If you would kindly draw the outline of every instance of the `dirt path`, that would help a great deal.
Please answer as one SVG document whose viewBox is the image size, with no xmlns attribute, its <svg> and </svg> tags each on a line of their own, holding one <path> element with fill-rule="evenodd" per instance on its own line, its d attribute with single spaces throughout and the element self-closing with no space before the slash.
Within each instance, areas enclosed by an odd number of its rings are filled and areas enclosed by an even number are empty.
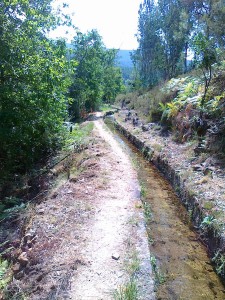
<svg viewBox="0 0 225 300">
<path fill-rule="evenodd" d="M 78 300 L 85 299 L 113 299 L 112 292 L 116 290 L 120 286 L 125 285 L 130 279 L 130 272 L 134 271 L 131 265 L 139 261 L 140 265 L 140 269 L 136 275 L 139 283 L 139 299 L 153 299 L 153 288 L 150 276 L 149 253 L 146 234 L 144 228 L 142 212 L 140 211 L 139 188 L 137 180 L 137 176 L 127 156 L 112 136 L 110 132 L 105 129 L 102 121 L 95 121 L 95 134 L 99 134 L 100 138 L 106 142 L 109 149 L 107 156 L 99 161 L 101 170 L 105 170 L 105 189 L 95 191 L 95 197 L 96 213 L 94 217 L 93 226 L 85 228 L 84 235 L 87 236 L 87 243 L 82 251 L 83 259 L 89 263 L 81 267 L 77 276 L 75 275 L 72 280 L 71 299 Z"/>
<path fill-rule="evenodd" d="M 103 122 L 100 118 L 95 123 L 92 140 L 87 149 L 79 154 L 75 154 L 76 158 L 71 167 L 70 179 L 58 176 L 58 183 L 46 199 L 34 207 L 33 215 L 25 231 L 25 237 L 21 245 L 22 252 L 14 266 L 14 279 L 10 287 L 12 294 L 31 300 L 59 300 L 63 299 L 84 300 L 106 300 L 115 299 L 115 291 L 123 292 L 131 283 L 137 288 L 139 300 L 154 300 L 154 285 L 151 274 L 150 256 L 143 214 L 143 210 L 140 199 L 140 187 L 138 183 L 137 176 L 128 157 L 106 128 Z"/>
</svg>

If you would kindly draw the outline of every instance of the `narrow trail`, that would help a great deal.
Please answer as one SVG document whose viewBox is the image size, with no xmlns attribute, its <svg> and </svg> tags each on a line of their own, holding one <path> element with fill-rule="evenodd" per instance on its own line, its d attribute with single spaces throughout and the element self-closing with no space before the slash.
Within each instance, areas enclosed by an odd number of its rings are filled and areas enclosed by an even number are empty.
<svg viewBox="0 0 225 300">
<path fill-rule="evenodd" d="M 115 300 L 115 293 L 127 287 L 129 283 L 135 284 L 138 300 L 154 300 L 155 296 L 146 228 L 140 198 L 140 188 L 135 170 L 129 158 L 107 128 L 102 119 L 94 120 L 94 126 L 88 146 L 83 152 L 71 154 L 70 178 L 64 170 L 53 181 L 49 194 L 31 209 L 29 221 L 26 225 L 22 251 L 23 260 L 18 261 L 14 267 L 14 279 L 10 286 L 11 291 L 16 295 L 20 294 L 31 300 L 90 300 Z M 26 242 L 32 236 L 32 242 L 28 246 Z M 63 169 L 63 163 L 57 167 Z"/>
<path fill-rule="evenodd" d="M 71 287 L 70 299 L 77 300 L 86 300 L 90 299 L 101 300 L 113 299 L 113 291 L 129 282 L 132 271 L 128 264 L 132 265 L 132 259 L 138 260 L 140 265 L 136 277 L 139 293 L 138 299 L 154 299 L 153 284 L 151 277 L 150 256 L 148 248 L 147 236 L 144 225 L 143 214 L 140 201 L 140 188 L 137 180 L 137 176 L 128 157 L 123 151 L 121 147 L 106 128 L 102 120 L 96 120 L 95 125 L 94 134 L 99 137 L 105 142 L 108 149 L 104 156 L 99 158 L 100 169 L 104 171 L 104 178 L 105 190 L 95 190 L 95 207 L 96 213 L 91 227 L 87 226 L 83 229 L 82 235 L 86 237 L 86 243 L 82 250 L 82 260 L 86 263 L 79 267 L 74 277 L 72 278 Z"/>
</svg>

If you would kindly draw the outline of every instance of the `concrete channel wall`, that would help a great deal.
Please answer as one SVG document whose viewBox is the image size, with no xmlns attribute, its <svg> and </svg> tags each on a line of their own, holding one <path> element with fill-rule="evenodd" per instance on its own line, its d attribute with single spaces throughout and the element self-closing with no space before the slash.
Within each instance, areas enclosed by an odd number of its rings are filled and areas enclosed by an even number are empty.
<svg viewBox="0 0 225 300">
<path fill-rule="evenodd" d="M 218 264 L 222 264 L 225 257 L 225 237 L 224 233 L 217 234 L 213 228 L 209 228 L 209 230 L 204 232 L 199 230 L 201 224 L 203 220 L 206 216 L 204 210 L 200 204 L 199 199 L 189 191 L 185 184 L 185 181 L 180 175 L 170 164 L 167 157 L 161 155 L 160 152 L 156 152 L 149 146 L 145 145 L 145 142 L 127 130 L 118 120 L 114 119 L 115 128 L 120 131 L 137 149 L 141 151 L 146 159 L 154 164 L 163 174 L 168 180 L 171 184 L 189 213 L 192 222 L 195 228 L 199 233 L 199 238 L 202 243 L 207 247 L 208 253 L 211 258 L 215 257 L 215 253 L 219 253 L 220 261 L 217 262 L 216 266 L 218 269 Z M 223 272 L 220 274 L 223 279 L 225 279 L 225 275 Z"/>
</svg>

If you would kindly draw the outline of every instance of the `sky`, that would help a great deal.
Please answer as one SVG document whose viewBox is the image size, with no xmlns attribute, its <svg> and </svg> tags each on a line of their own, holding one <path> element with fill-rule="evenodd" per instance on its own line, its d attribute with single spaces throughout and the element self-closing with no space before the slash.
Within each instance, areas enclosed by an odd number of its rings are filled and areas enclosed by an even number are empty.
<svg viewBox="0 0 225 300">
<path fill-rule="evenodd" d="M 55 0 L 55 7 L 60 4 L 65 3 L 69 4 L 69 8 L 64 11 L 71 15 L 74 25 L 83 33 L 84 33 L 93 29 L 97 29 L 99 34 L 103 37 L 103 42 L 107 48 L 112 48 L 130 50 L 136 49 L 138 45 L 135 35 L 137 33 L 138 19 L 138 14 L 139 6 L 142 0 L 63 0 Z M 53 37 L 66 37 L 70 40 L 71 34 L 64 35 L 65 30 L 61 28 L 50 35 Z"/>
</svg>

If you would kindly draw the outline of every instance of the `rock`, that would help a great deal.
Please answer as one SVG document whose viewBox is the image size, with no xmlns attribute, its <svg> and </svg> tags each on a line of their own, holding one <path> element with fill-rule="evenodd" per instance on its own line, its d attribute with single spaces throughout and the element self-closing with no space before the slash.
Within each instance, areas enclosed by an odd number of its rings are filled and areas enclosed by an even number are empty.
<svg viewBox="0 0 225 300">
<path fill-rule="evenodd" d="M 142 125 L 141 127 L 143 131 L 148 131 L 149 130 L 149 126 L 147 125 Z"/>
<path fill-rule="evenodd" d="M 26 252 L 22 252 L 18 258 L 18 260 L 21 266 L 24 267 L 28 264 L 27 252 L 26 254 Z"/>
<path fill-rule="evenodd" d="M 206 175 L 212 175 L 212 174 L 215 170 L 215 168 L 213 167 L 207 167 L 203 170 L 203 174 Z"/>
<path fill-rule="evenodd" d="M 28 248 L 26 247 L 27 245 L 29 249 L 30 247 L 31 248 L 33 243 L 35 242 L 36 236 L 34 234 L 28 233 L 24 236 L 23 241 L 23 243 L 22 244 L 24 249 Z"/>
<path fill-rule="evenodd" d="M 72 190 L 68 190 L 67 193 L 68 194 L 72 194 L 74 192 Z"/>
<path fill-rule="evenodd" d="M 43 278 L 45 275 L 43 272 L 42 274 L 41 274 L 36 278 L 37 282 L 40 282 Z"/>
<path fill-rule="evenodd" d="M 32 241 L 33 236 L 29 233 L 28 233 L 24 236 L 23 240 L 23 244 L 24 246 L 29 243 L 30 243 L 31 239 Z"/>
<path fill-rule="evenodd" d="M 70 176 L 70 177 L 69 181 L 72 182 L 77 182 L 78 180 L 77 176 Z"/>
<path fill-rule="evenodd" d="M 139 120 L 139 118 L 138 117 L 134 117 L 132 120 L 133 126 L 138 126 Z"/>
<path fill-rule="evenodd" d="M 196 183 L 200 184 L 204 184 L 208 182 L 209 181 L 209 177 L 207 176 L 205 176 Z"/>
<path fill-rule="evenodd" d="M 20 272 L 21 268 L 21 267 L 20 263 L 16 263 L 12 268 L 13 273 L 16 274 L 19 272 Z"/>
<path fill-rule="evenodd" d="M 113 253 L 112 255 L 112 259 L 117 260 L 119 260 L 120 256 L 118 253 Z"/>
<path fill-rule="evenodd" d="M 45 209 L 42 208 L 38 210 L 37 211 L 38 214 L 43 215 L 45 213 Z"/>
<path fill-rule="evenodd" d="M 14 277 L 17 281 L 18 280 L 22 279 L 24 276 L 24 275 L 23 271 L 21 271 L 19 272 L 14 275 Z"/>
<path fill-rule="evenodd" d="M 203 167 L 201 165 L 197 164 L 198 165 L 195 165 L 192 167 L 194 171 L 202 171 Z"/>
<path fill-rule="evenodd" d="M 20 239 L 15 239 L 14 241 L 13 239 L 12 246 L 15 248 L 19 248 L 20 246 Z"/>
</svg>

